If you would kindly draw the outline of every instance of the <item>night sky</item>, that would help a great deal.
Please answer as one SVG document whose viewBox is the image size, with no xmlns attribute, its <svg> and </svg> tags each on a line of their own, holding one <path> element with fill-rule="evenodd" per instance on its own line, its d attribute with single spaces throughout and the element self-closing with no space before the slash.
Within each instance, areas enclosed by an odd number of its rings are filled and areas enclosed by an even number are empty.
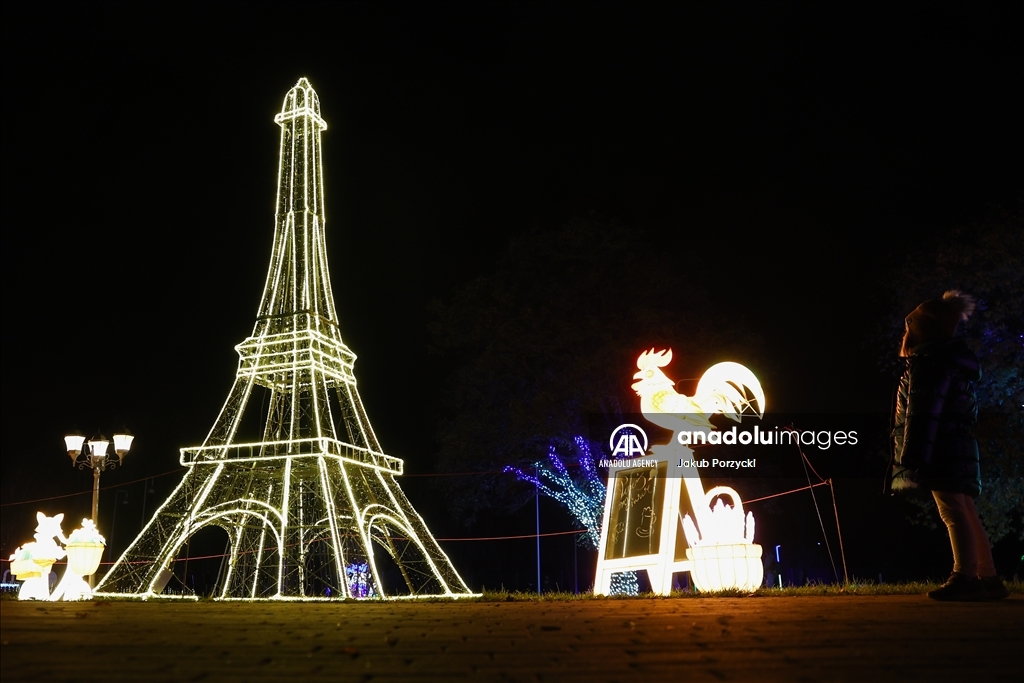
<svg viewBox="0 0 1024 683">
<path fill-rule="evenodd" d="M 238 360 L 233 347 L 251 332 L 267 268 L 273 231 L 279 127 L 272 121 L 288 89 L 304 75 L 318 92 L 329 129 L 323 134 L 329 259 L 343 337 L 356 354 L 361 394 L 385 450 L 405 459 L 407 473 L 434 471 L 436 412 L 403 408 L 411 394 L 423 406 L 436 406 L 445 370 L 428 351 L 427 306 L 492 268 L 510 237 L 532 229 L 554 230 L 577 216 L 613 220 L 659 235 L 682 273 L 695 260 L 722 264 L 723 316 L 740 316 L 763 340 L 768 398 L 790 410 L 885 411 L 892 386 L 867 338 L 885 312 L 887 270 L 949 228 L 981 219 L 992 205 L 1011 207 L 1024 195 L 1024 148 L 1020 112 L 1023 12 L 1015 3 L 818 4 L 440 3 L 53 4 L 4 2 L 2 13 L 3 143 L 2 554 L 28 539 L 34 509 L 85 513 L 88 495 L 29 505 L 11 503 L 88 490 L 91 476 L 71 469 L 60 437 L 70 429 L 108 434 L 126 424 L 138 437 L 124 469 L 104 475 L 106 511 L 123 483 L 117 526 L 137 530 L 143 515 L 141 480 L 177 469 L 179 447 L 200 445 L 229 390 Z M 433 511 L 440 534 L 473 535 L 445 516 L 428 477 L 408 484 L 414 504 Z M 176 474 L 153 479 L 148 511 L 179 481 Z M 457 564 L 464 574 L 482 574 L 469 553 Z"/>
</svg>

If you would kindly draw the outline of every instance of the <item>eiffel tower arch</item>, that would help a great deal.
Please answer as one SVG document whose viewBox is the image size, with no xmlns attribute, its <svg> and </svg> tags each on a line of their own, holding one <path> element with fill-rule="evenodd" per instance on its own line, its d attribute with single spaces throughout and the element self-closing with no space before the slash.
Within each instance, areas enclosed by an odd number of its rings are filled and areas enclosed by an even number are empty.
<svg viewBox="0 0 1024 683">
<path fill-rule="evenodd" d="M 227 532 L 230 549 L 215 593 L 222 599 L 306 599 L 376 597 L 464 597 L 472 594 L 396 482 L 404 462 L 383 452 L 360 399 L 353 370 L 355 355 L 341 339 L 326 257 L 321 148 L 321 132 L 326 129 L 316 93 L 304 77 L 286 94 L 281 113 L 274 118 L 281 128 L 275 232 L 270 265 L 253 334 L 236 347 L 240 358 L 234 383 L 212 428 L 201 447 L 181 449 L 181 462 L 189 468 L 181 482 L 99 584 L 96 594 L 151 597 L 161 593 L 177 554 L 195 533 L 212 524 Z M 384 577 L 379 558 L 389 555 L 401 576 L 397 589 Z M 255 440 L 240 433 L 242 424 L 254 427 Z"/>
</svg>

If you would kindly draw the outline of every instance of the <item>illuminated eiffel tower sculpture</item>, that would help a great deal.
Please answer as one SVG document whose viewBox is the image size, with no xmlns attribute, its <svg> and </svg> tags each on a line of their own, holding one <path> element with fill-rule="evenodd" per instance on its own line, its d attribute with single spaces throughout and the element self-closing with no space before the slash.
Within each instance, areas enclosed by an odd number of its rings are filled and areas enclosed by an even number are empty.
<svg viewBox="0 0 1024 683">
<path fill-rule="evenodd" d="M 236 347 L 240 358 L 234 386 L 202 447 L 181 449 L 181 462 L 190 468 L 182 481 L 97 587 L 97 594 L 151 597 L 162 592 L 177 554 L 197 531 L 212 524 L 226 530 L 231 545 L 215 591 L 221 599 L 305 599 L 379 597 L 470 596 L 470 591 L 396 482 L 404 462 L 383 453 L 360 400 L 353 371 L 355 356 L 341 340 L 325 249 L 321 132 L 326 129 L 316 93 L 304 77 L 287 94 L 275 122 L 281 126 L 276 225 L 272 255 L 260 309 L 252 335 Z M 263 432 L 260 440 L 241 442 L 238 433 L 248 408 Z"/>
</svg>

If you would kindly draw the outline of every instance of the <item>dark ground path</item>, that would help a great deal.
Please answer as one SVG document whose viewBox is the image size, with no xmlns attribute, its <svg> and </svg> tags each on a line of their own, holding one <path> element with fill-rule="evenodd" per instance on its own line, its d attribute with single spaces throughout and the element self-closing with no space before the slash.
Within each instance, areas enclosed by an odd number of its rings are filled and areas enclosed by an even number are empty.
<svg viewBox="0 0 1024 683">
<path fill-rule="evenodd" d="M 353 604 L 136 602 L 41 603 L 6 601 L 0 603 L 0 678 L 4 682 L 57 683 L 63 681 L 447 681 L 469 679 L 484 681 L 859 681 L 898 680 L 943 681 L 1024 681 L 1024 595 L 996 603 L 936 603 L 917 596 L 870 596 L 608 600 L 564 602 L 498 602 Z"/>
</svg>

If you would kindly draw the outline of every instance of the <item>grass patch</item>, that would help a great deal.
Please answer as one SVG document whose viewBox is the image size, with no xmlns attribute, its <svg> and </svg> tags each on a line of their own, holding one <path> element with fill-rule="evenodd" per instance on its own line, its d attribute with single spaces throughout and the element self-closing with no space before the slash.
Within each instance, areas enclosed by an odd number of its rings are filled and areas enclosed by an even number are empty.
<svg viewBox="0 0 1024 683">
<path fill-rule="evenodd" d="M 673 591 L 670 598 L 685 599 L 722 598 L 760 598 L 822 596 L 829 597 L 879 595 L 922 595 L 940 586 L 937 582 L 880 583 L 871 581 L 854 580 L 848 585 L 819 583 L 802 586 L 762 588 L 752 592 L 732 589 L 717 592 Z M 568 592 L 548 592 L 540 595 L 530 592 L 484 589 L 482 597 L 458 599 L 459 601 L 482 602 L 560 602 L 606 600 L 662 600 L 668 598 L 652 593 L 645 593 L 634 596 L 621 595 L 611 596 L 596 596 L 589 592 L 574 593 Z M 1018 581 L 1005 583 L 1012 594 L 1024 594 L 1024 582 Z M 17 600 L 17 593 L 12 591 L 0 592 L 0 601 Z M 105 601 L 142 601 L 135 598 L 119 596 L 115 598 L 96 598 Z M 427 598 L 416 602 L 451 602 L 445 598 Z M 197 602 L 213 602 L 212 598 L 200 597 Z"/>
<path fill-rule="evenodd" d="M 922 595 L 940 586 L 938 582 L 879 583 L 871 581 L 853 580 L 849 585 L 833 584 L 813 584 L 802 586 L 760 588 L 752 592 L 733 589 L 715 592 L 673 591 L 670 598 L 689 599 L 699 599 L 712 597 L 755 598 L 822 596 L 834 597 L 845 596 Z M 485 589 L 482 597 L 469 600 L 488 602 L 552 602 L 594 600 L 658 600 L 666 598 L 653 593 L 645 593 L 634 596 L 619 595 L 615 596 L 596 596 L 591 593 L 552 592 L 541 594 L 503 590 L 489 591 Z M 1024 582 L 1008 582 L 1007 586 L 1013 594 L 1024 594 Z"/>
</svg>

